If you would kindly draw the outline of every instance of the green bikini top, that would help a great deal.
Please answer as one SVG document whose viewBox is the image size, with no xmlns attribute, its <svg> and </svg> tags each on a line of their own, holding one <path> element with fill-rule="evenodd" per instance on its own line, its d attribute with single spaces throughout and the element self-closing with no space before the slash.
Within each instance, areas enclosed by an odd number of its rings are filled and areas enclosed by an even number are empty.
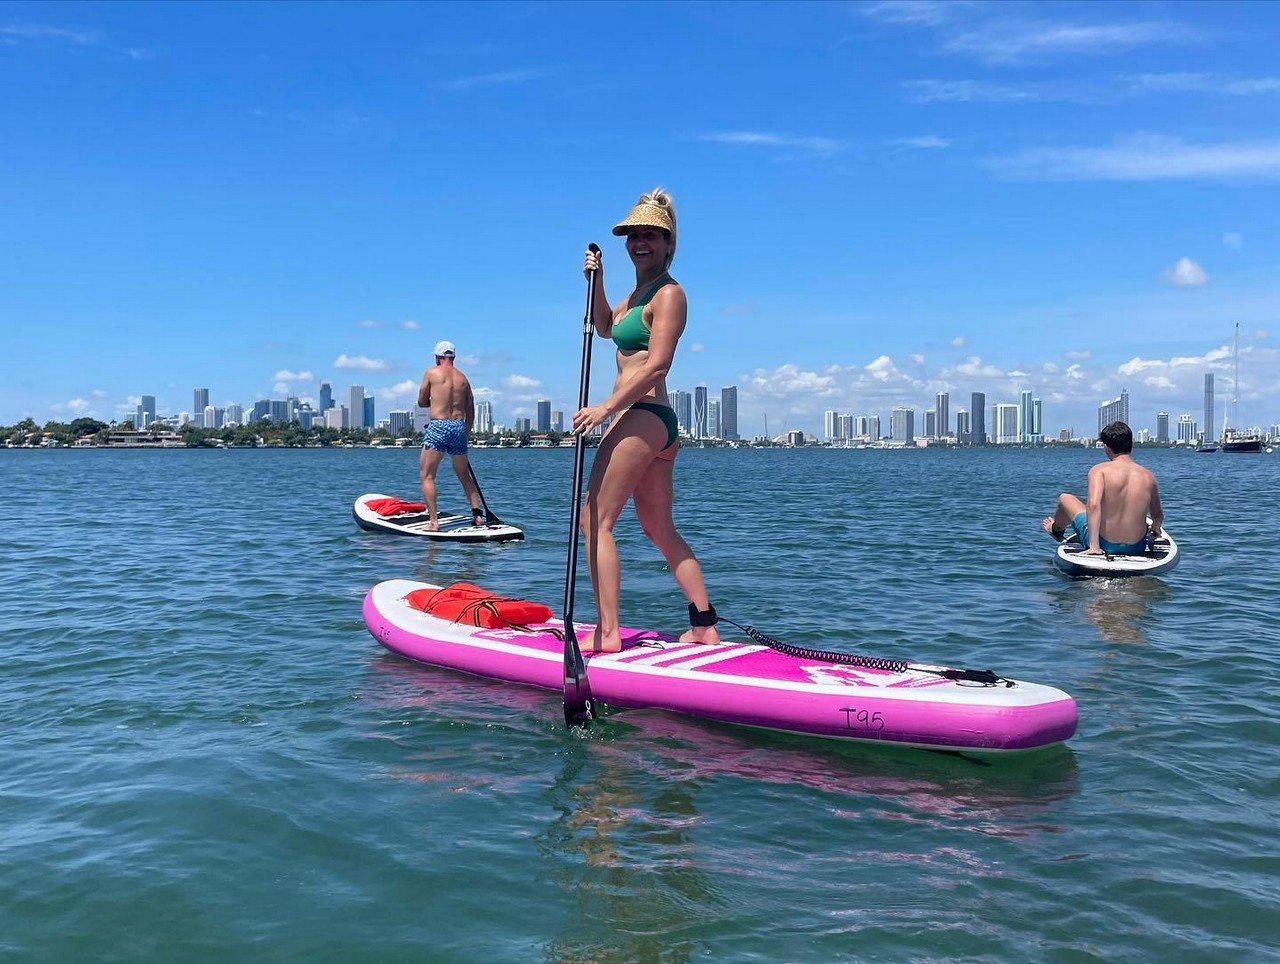
<svg viewBox="0 0 1280 964">
<path fill-rule="evenodd" d="M 675 283 L 673 279 L 665 274 L 653 283 L 642 298 L 628 310 L 620 320 L 612 326 L 610 335 L 619 350 L 628 351 L 647 350 L 649 346 L 650 330 L 643 322 L 643 309 L 663 286 Z"/>
</svg>

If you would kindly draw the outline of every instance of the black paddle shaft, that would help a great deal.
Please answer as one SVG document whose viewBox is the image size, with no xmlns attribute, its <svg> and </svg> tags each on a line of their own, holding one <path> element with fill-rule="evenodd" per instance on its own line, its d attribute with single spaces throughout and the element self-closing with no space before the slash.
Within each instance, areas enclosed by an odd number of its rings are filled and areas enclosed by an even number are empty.
<svg viewBox="0 0 1280 964">
<path fill-rule="evenodd" d="M 471 463 L 470 459 L 468 459 L 468 470 L 472 483 L 474 484 L 486 517 L 486 521 L 487 525 L 503 524 L 501 519 L 490 509 L 485 498 Z"/>
<path fill-rule="evenodd" d="M 581 516 L 581 493 L 585 462 L 586 432 L 579 432 L 576 438 L 573 474 L 573 494 L 571 508 L 565 583 L 564 622 L 564 712 L 567 725 L 585 726 L 592 716 L 591 697 L 585 662 L 579 646 L 573 621 L 578 550 L 578 533 Z M 594 324 L 594 301 L 596 270 L 591 270 L 587 280 L 586 312 L 584 319 L 578 409 L 586 408 L 589 400 L 591 349 Z M 588 249 L 599 255 L 600 248 L 592 242 Z"/>
</svg>

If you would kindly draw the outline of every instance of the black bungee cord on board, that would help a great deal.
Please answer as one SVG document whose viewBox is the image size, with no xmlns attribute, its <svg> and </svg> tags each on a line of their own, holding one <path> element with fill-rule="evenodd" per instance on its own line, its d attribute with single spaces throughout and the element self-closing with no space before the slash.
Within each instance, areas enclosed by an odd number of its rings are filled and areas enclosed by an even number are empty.
<svg viewBox="0 0 1280 964">
<path fill-rule="evenodd" d="M 797 646 L 783 642 L 750 626 L 746 626 L 724 616 L 718 616 L 718 620 L 736 627 L 758 643 L 786 655 L 801 659 L 829 662 L 898 673 L 910 671 L 930 673 L 951 681 L 975 683 L 985 686 L 994 686 L 1002 683 L 1007 687 L 1015 686 L 1014 682 L 1000 676 L 989 670 L 953 669 L 879 657 L 871 657 Z"/>
</svg>

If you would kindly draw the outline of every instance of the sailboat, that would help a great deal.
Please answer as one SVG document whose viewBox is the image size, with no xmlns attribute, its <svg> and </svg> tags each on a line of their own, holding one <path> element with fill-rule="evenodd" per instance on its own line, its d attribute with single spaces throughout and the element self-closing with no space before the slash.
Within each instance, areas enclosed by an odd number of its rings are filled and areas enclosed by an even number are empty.
<svg viewBox="0 0 1280 964">
<path fill-rule="evenodd" d="M 1232 429 L 1228 427 L 1226 416 L 1224 412 L 1224 425 L 1221 444 L 1224 453 L 1260 453 L 1262 449 L 1262 438 L 1259 432 L 1255 430 Z M 1238 341 L 1239 323 L 1235 327 L 1235 339 L 1233 347 L 1234 370 L 1232 411 L 1238 418 L 1238 394 L 1239 372 Z"/>
</svg>

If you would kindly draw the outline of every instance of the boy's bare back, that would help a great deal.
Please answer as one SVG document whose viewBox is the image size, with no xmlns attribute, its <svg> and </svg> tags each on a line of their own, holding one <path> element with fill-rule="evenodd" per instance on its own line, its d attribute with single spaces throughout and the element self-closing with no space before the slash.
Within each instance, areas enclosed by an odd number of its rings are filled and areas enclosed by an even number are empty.
<svg viewBox="0 0 1280 964">
<path fill-rule="evenodd" d="M 1088 495 L 1090 507 L 1100 510 L 1100 530 L 1104 538 L 1113 542 L 1135 542 L 1143 537 L 1148 528 L 1147 517 L 1151 516 L 1157 530 L 1163 521 L 1156 479 L 1148 469 L 1124 455 L 1094 466 L 1089 472 Z"/>
</svg>

